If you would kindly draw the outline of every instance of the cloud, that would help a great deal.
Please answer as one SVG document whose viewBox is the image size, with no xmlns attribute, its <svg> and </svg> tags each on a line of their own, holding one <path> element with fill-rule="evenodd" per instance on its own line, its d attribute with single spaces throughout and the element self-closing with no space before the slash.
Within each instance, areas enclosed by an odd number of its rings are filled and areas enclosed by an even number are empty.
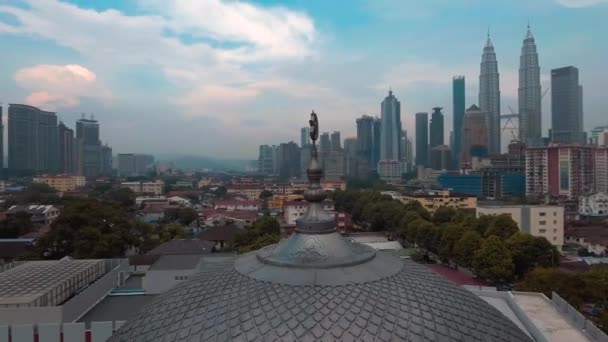
<svg viewBox="0 0 608 342">
<path fill-rule="evenodd" d="M 33 105 L 51 109 L 79 106 L 81 97 L 110 98 L 110 93 L 98 84 L 96 74 L 92 71 L 83 66 L 74 64 L 70 65 L 49 65 L 43 64 L 20 69 L 15 73 L 15 80 L 19 86 L 31 92 L 26 99 L 27 103 Z"/>
<path fill-rule="evenodd" d="M 555 0 L 561 5 L 567 7 L 573 8 L 577 8 L 593 6 L 601 4 L 608 4 L 608 0 Z"/>
</svg>

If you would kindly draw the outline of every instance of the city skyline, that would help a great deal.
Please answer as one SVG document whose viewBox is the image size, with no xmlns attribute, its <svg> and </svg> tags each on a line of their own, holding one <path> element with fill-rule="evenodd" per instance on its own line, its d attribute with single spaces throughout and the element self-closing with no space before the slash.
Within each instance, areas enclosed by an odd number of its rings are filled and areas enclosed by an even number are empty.
<svg viewBox="0 0 608 342">
<path fill-rule="evenodd" d="M 580 69 L 580 84 L 584 86 L 585 130 L 606 123 L 602 116 L 602 89 L 608 73 L 602 62 L 603 47 L 593 43 L 607 27 L 602 19 L 608 12 L 608 6 L 600 1 L 546 0 L 529 3 L 489 4 L 474 0 L 456 4 L 437 0 L 422 4 L 409 1 L 354 2 L 351 7 L 325 6 L 320 2 L 289 2 L 280 7 L 274 2 L 227 3 L 212 1 L 160 5 L 154 2 L 61 2 L 49 1 L 23 1 L 26 6 L 0 0 L 0 41 L 7 47 L 0 80 L 0 100 L 6 110 L 8 103 L 29 103 L 43 110 L 57 112 L 58 120 L 73 123 L 82 113 L 93 114 L 102 122 L 104 140 L 110 141 L 116 152 L 178 153 L 252 159 L 259 144 L 270 144 L 297 139 L 300 126 L 295 120 L 296 114 L 316 109 L 324 119 L 323 131 L 341 131 L 343 137 L 356 136 L 355 119 L 364 114 L 380 116 L 378 105 L 390 86 L 402 103 L 401 115 L 405 131 L 414 132 L 414 112 L 431 112 L 433 106 L 444 106 L 446 138 L 452 125 L 451 84 L 453 75 L 466 76 L 466 107 L 478 103 L 479 56 L 489 26 L 499 62 L 502 113 L 508 113 L 507 106 L 517 108 L 519 56 L 529 17 L 540 57 L 541 88 L 549 86 L 551 69 L 572 65 Z M 209 9 L 221 9 L 250 24 L 250 32 L 213 18 L 202 24 L 196 13 Z M 550 95 L 542 103 L 543 137 L 550 126 Z M 484 20 L 473 23 L 465 19 L 471 12 L 484 11 Z M 268 20 L 286 29 L 283 36 L 268 30 Z M 383 38 L 387 32 L 401 37 L 398 44 Z M 355 22 L 344 19 L 354 12 L 363 17 Z M 56 15 L 71 17 L 71 21 L 57 22 L 52 20 Z M 448 53 L 445 57 L 435 52 L 439 43 Z M 115 39 L 127 26 L 132 35 Z M 430 20 L 439 24 L 421 29 L 420 25 Z M 383 57 L 371 52 L 379 49 L 388 52 Z M 121 133 L 123 129 L 136 131 L 132 136 Z M 454 20 L 461 20 L 454 31 Z M 274 132 L 272 138 L 262 132 Z M 154 21 L 159 14 L 164 20 Z"/>
</svg>

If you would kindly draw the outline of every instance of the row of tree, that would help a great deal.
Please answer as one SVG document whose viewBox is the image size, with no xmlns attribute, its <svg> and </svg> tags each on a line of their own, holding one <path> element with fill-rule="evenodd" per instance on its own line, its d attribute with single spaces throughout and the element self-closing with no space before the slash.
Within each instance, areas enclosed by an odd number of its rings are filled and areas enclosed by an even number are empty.
<svg viewBox="0 0 608 342">
<path fill-rule="evenodd" d="M 550 266 L 558 264 L 559 253 L 555 247 L 542 237 L 535 237 L 519 231 L 517 224 L 507 215 L 477 217 L 473 214 L 447 207 L 441 207 L 432 215 L 416 201 L 404 204 L 378 192 L 370 191 L 336 191 L 333 196 L 337 210 L 350 211 L 354 222 L 372 231 L 388 231 L 402 239 L 405 244 L 417 247 L 423 252 L 437 255 L 443 262 L 455 264 L 471 269 L 481 278 L 493 283 L 508 282 L 519 279 L 536 266 Z"/>
</svg>

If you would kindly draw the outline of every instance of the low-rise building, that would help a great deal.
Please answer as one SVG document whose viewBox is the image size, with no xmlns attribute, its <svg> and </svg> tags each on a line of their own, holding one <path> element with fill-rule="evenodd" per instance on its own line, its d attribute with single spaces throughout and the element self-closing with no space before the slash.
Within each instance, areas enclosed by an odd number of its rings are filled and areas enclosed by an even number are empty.
<svg viewBox="0 0 608 342">
<path fill-rule="evenodd" d="M 508 214 L 517 223 L 520 230 L 535 236 L 545 238 L 552 244 L 561 250 L 564 243 L 564 208 L 560 206 L 550 205 L 524 205 L 484 204 L 486 203 L 477 205 L 477 216 L 486 215 L 495 215 Z"/>
<path fill-rule="evenodd" d="M 244 201 L 234 200 L 221 200 L 215 202 L 214 207 L 215 210 L 228 210 L 226 211 L 235 210 L 242 210 L 257 211 L 261 208 L 261 204 L 260 200 L 248 200 Z"/>
<path fill-rule="evenodd" d="M 283 210 L 283 219 L 287 225 L 295 225 L 297 220 L 305 214 L 308 208 L 309 203 L 305 201 L 294 201 L 285 203 Z M 334 205 L 333 201 L 329 200 L 325 200 L 323 203 L 324 210 L 329 211 L 334 211 Z"/>
<path fill-rule="evenodd" d="M 404 204 L 412 201 L 416 201 L 422 205 L 425 209 L 431 213 L 434 213 L 439 207 L 449 207 L 457 209 L 467 210 L 471 211 L 477 209 L 477 198 L 471 195 L 452 192 L 448 190 L 433 190 L 429 191 L 418 191 L 418 192 L 402 194 L 398 199 Z"/>
<path fill-rule="evenodd" d="M 173 205 L 177 205 L 181 207 L 191 207 L 192 205 L 191 201 L 189 199 L 178 196 L 172 196 L 167 199 L 169 203 Z"/>
<path fill-rule="evenodd" d="M 274 195 L 269 199 L 268 200 L 268 207 L 269 209 L 278 210 L 282 210 L 285 203 L 288 202 L 300 200 L 303 200 L 304 198 L 302 194 L 289 194 L 285 195 Z"/>
<path fill-rule="evenodd" d="M 588 226 L 570 226 L 564 231 L 565 243 L 570 245 L 574 245 L 587 251 L 587 253 L 591 253 L 603 257 L 608 256 L 608 230 L 606 227 L 599 225 L 592 225 Z"/>
<path fill-rule="evenodd" d="M 0 321 L 4 324 L 22 324 L 74 322 L 108 294 L 114 286 L 119 283 L 119 273 L 126 269 L 126 260 L 117 259 L 75 260 L 65 258 L 60 260 L 44 261 L 29 261 L 0 273 Z"/>
<path fill-rule="evenodd" d="M 128 188 L 135 193 L 138 194 L 156 195 L 157 196 L 163 194 L 164 190 L 164 181 L 160 180 L 149 182 L 122 182 L 120 186 Z"/>
<path fill-rule="evenodd" d="M 578 212 L 581 217 L 593 217 L 604 218 L 608 216 L 608 196 L 604 193 L 597 193 L 592 195 L 586 196 L 580 196 L 579 199 Z"/>
<path fill-rule="evenodd" d="M 30 221 L 34 224 L 47 225 L 51 224 L 60 214 L 60 210 L 52 205 L 13 205 L 4 213 L 8 216 L 13 215 L 20 212 L 24 212 L 31 215 Z"/>
<path fill-rule="evenodd" d="M 260 195 L 264 189 L 261 185 L 257 184 L 234 184 L 226 187 L 228 194 L 234 194 L 241 195 L 245 197 L 250 200 L 255 200 L 259 199 Z"/>
<path fill-rule="evenodd" d="M 33 180 L 34 183 L 45 184 L 54 189 L 61 192 L 68 192 L 76 190 L 77 188 L 85 186 L 86 182 L 84 176 L 55 175 L 43 175 L 45 176 L 35 177 Z"/>
<path fill-rule="evenodd" d="M 214 246 L 214 251 L 220 251 L 224 250 L 229 247 L 231 242 L 235 239 L 236 235 L 244 231 L 243 229 L 235 225 L 230 224 L 226 225 L 222 225 L 218 226 L 210 227 L 204 230 L 198 237 L 200 239 L 204 241 L 212 243 Z"/>
<path fill-rule="evenodd" d="M 226 210 L 204 209 L 199 216 L 202 220 L 203 226 L 212 226 L 232 224 L 242 228 L 247 226 L 251 226 L 258 216 L 258 212 L 250 210 Z"/>
</svg>

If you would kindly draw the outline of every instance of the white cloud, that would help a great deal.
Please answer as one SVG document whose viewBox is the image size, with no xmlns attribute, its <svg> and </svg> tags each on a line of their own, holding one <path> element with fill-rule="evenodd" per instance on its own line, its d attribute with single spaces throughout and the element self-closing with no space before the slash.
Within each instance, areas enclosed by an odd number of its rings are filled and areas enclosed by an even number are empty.
<svg viewBox="0 0 608 342">
<path fill-rule="evenodd" d="M 80 65 L 43 65 L 45 64 L 19 69 L 15 75 L 15 79 L 18 85 L 30 92 L 25 101 L 29 104 L 50 109 L 73 107 L 79 105 L 81 97 L 91 97 L 107 99 L 110 97 L 110 93 L 98 84 L 96 74 L 87 68 Z"/>
<path fill-rule="evenodd" d="M 280 75 L 256 72 L 261 65 L 267 65 L 314 56 L 316 38 L 317 34 L 312 19 L 305 14 L 280 7 L 265 7 L 241 2 L 212 0 L 190 1 L 166 1 L 144 0 L 138 1 L 147 14 L 127 15 L 116 10 L 97 11 L 83 8 L 56 0 L 26 0 L 28 8 L 0 4 L 0 12 L 14 16 L 20 25 L 0 25 L 0 32 L 41 37 L 76 51 L 86 58 L 101 73 L 117 73 L 134 65 L 150 65 L 160 70 L 184 92 L 177 102 L 185 107 L 185 111 L 202 112 L 195 106 L 234 100 L 233 94 L 238 98 L 250 98 L 261 91 L 276 90 L 271 85 L 278 87 L 290 81 L 281 79 Z M 40 102 L 53 102 L 62 103 L 53 92 L 42 92 L 31 99 Z M 74 101 L 62 101 L 69 106 Z"/>
<path fill-rule="evenodd" d="M 566 7 L 577 8 L 592 6 L 598 5 L 601 4 L 607 4 L 608 0 L 555 0 L 561 5 Z"/>
</svg>

